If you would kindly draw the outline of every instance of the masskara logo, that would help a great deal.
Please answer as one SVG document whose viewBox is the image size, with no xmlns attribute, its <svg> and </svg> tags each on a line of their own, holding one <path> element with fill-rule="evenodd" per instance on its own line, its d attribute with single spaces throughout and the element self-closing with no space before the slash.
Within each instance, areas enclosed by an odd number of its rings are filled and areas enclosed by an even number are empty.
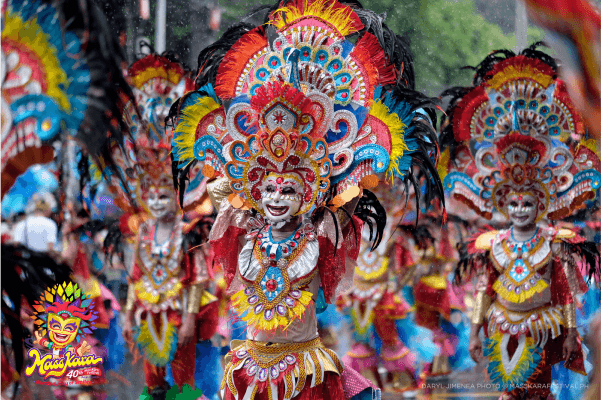
<svg viewBox="0 0 601 400">
<path fill-rule="evenodd" d="M 69 379 L 86 376 L 101 375 L 100 368 L 95 367 L 103 362 L 102 358 L 89 353 L 92 347 L 83 339 L 86 334 L 91 334 L 95 328 L 94 322 L 98 317 L 93 300 L 80 289 L 78 285 L 71 282 L 65 282 L 48 289 L 34 305 L 35 335 L 34 347 L 27 352 L 32 364 L 25 369 L 26 376 L 30 376 L 35 372 L 45 379 L 65 377 Z"/>
</svg>

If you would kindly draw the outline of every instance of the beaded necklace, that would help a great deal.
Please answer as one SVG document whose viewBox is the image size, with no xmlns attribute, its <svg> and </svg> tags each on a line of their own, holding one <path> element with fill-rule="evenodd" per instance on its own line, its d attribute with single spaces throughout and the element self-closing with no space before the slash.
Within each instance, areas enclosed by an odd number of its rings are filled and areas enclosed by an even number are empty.
<svg viewBox="0 0 601 400">
<path fill-rule="evenodd" d="M 510 233 L 510 240 L 508 240 L 508 246 L 511 251 L 515 253 L 518 253 L 520 258 L 522 254 L 526 253 L 532 250 L 538 242 L 541 236 L 540 232 L 540 228 L 538 227 L 531 238 L 524 241 L 518 241 L 514 238 L 513 231 L 513 226 Z"/>
<path fill-rule="evenodd" d="M 258 244 L 262 257 L 269 260 L 271 264 L 275 263 L 280 268 L 287 266 L 287 260 L 292 253 L 298 248 L 304 238 L 310 241 L 315 239 L 315 235 L 313 225 L 304 221 L 285 239 L 278 241 L 274 240 L 272 236 L 272 226 L 266 226 L 257 234 Z"/>
</svg>

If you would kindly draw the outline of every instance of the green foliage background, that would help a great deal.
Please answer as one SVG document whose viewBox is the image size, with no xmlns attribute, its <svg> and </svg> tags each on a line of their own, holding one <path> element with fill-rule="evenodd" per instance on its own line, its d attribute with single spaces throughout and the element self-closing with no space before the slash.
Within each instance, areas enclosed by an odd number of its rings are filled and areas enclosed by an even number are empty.
<svg viewBox="0 0 601 400">
<path fill-rule="evenodd" d="M 363 0 L 362 5 L 380 13 L 385 11 L 387 15 L 386 22 L 394 31 L 409 38 L 413 54 L 417 88 L 431 95 L 436 96 L 447 87 L 459 85 L 468 85 L 472 77 L 472 71 L 460 69 L 465 66 L 475 66 L 491 51 L 504 48 L 513 49 L 515 42 L 515 34 L 504 34 L 499 26 L 486 20 L 483 16 L 477 13 L 474 1 L 470 0 L 453 1 L 443 0 L 409 0 L 400 2 L 396 0 Z M 543 31 L 531 27 L 528 32 L 529 43 L 543 39 Z"/>
</svg>

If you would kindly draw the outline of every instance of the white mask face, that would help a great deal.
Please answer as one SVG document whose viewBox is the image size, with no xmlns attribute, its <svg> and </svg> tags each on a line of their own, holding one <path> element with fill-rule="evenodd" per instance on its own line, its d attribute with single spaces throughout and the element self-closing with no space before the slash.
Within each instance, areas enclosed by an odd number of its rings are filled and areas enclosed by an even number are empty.
<svg viewBox="0 0 601 400">
<path fill-rule="evenodd" d="M 175 192 L 169 188 L 159 188 L 151 186 L 148 193 L 149 193 L 147 203 L 149 209 L 154 219 L 161 219 L 169 213 L 175 213 L 176 209 Z"/>
<path fill-rule="evenodd" d="M 302 203 L 302 194 L 300 182 L 289 175 L 285 176 L 272 175 L 266 178 L 261 188 L 262 195 L 261 204 L 265 213 L 265 217 L 273 224 L 283 222 L 288 220 L 298 212 Z"/>
<path fill-rule="evenodd" d="M 519 228 L 525 227 L 534 223 L 537 216 L 537 201 L 535 197 L 530 194 L 514 194 L 509 195 L 507 210 L 509 218 L 513 225 Z"/>
</svg>

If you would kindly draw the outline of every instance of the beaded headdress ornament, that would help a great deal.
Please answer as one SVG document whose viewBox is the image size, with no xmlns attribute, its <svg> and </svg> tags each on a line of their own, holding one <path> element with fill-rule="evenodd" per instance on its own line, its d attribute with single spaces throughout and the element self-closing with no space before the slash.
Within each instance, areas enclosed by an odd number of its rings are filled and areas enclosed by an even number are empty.
<svg viewBox="0 0 601 400">
<path fill-rule="evenodd" d="M 371 188 L 380 180 L 374 175 L 381 173 L 406 179 L 415 158 L 423 158 L 423 165 L 431 162 L 425 149 L 434 146 L 435 138 L 428 140 L 418 120 L 427 121 L 426 115 L 385 88 L 402 86 L 403 72 L 388 60 L 380 41 L 364 25 L 358 12 L 367 15 L 368 10 L 357 10 L 336 1 L 294 0 L 272 12 L 268 17 L 269 23 L 246 32 L 231 46 L 219 64 L 214 87 L 209 84 L 181 99 L 178 109 L 173 145 L 173 156 L 182 172 L 195 161 L 203 165 L 203 174 L 209 178 L 226 176 L 234 193 L 229 200 L 236 207 L 259 209 L 261 183 L 270 173 L 293 174 L 302 184 L 302 204 L 298 214 L 309 212 L 314 205 L 324 205 L 326 192 L 334 194 L 333 204 L 340 206 L 360 193 L 359 188 Z M 351 34 L 359 36 L 355 43 L 346 38 Z"/>
<path fill-rule="evenodd" d="M 450 146 L 443 152 L 440 170 L 445 190 L 486 218 L 490 219 L 494 209 L 507 216 L 508 196 L 513 193 L 530 193 L 538 200 L 538 221 L 545 216 L 551 219 L 558 219 L 570 214 L 592 198 L 601 184 L 600 161 L 593 141 L 584 139 L 585 130 L 568 96 L 563 82 L 557 79 L 555 61 L 532 46 L 517 56 L 509 51 L 494 52 L 478 66 L 473 88 L 451 88 L 445 95 L 451 95 L 448 123 L 441 133 L 441 143 Z"/>
<path fill-rule="evenodd" d="M 116 201 L 125 212 L 135 213 L 139 210 L 135 207 L 140 206 L 148 213 L 147 201 L 150 187 L 172 189 L 172 176 L 170 151 L 171 131 L 165 128 L 165 119 L 172 103 L 192 87 L 192 82 L 182 65 L 163 56 L 151 54 L 133 63 L 128 70 L 128 78 L 136 101 L 124 99 L 123 106 L 124 122 L 131 134 L 131 139 L 126 140 L 123 147 L 115 146 L 112 150 L 116 162 L 104 171 L 110 180 L 117 173 L 128 185 L 112 184 L 111 189 L 117 192 Z M 131 196 L 137 204 L 131 204 L 128 200 Z"/>
</svg>

